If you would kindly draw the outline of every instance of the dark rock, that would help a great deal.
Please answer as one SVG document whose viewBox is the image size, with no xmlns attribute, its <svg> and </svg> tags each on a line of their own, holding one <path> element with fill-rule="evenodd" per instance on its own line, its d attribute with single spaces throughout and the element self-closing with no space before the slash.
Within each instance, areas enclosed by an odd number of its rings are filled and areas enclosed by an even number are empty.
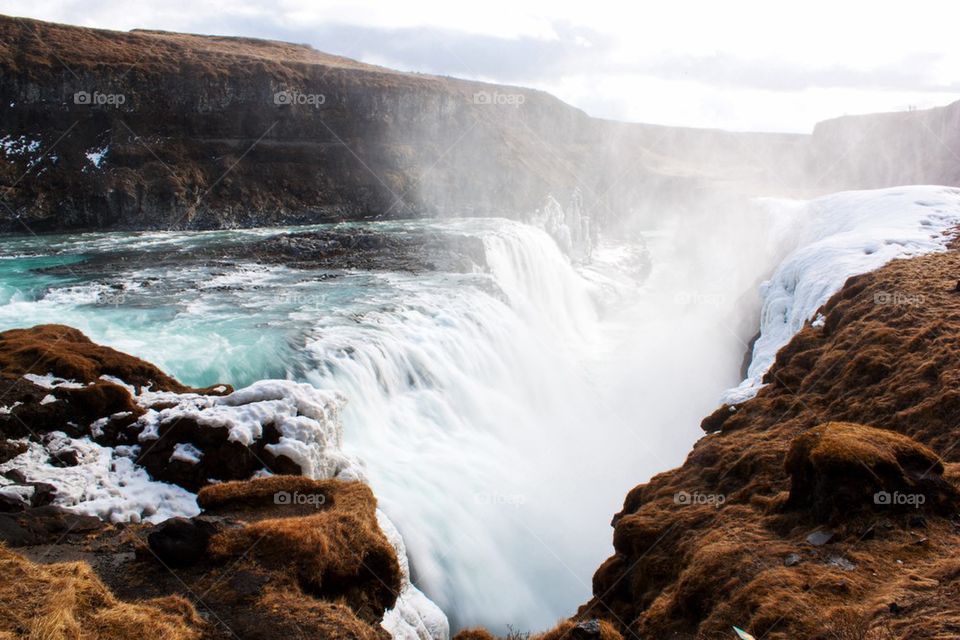
<svg viewBox="0 0 960 640">
<path fill-rule="evenodd" d="M 6 478 L 18 484 L 26 484 L 28 481 L 25 473 L 18 469 L 11 469 L 3 474 Z"/>
<path fill-rule="evenodd" d="M 701 429 L 708 433 L 712 433 L 721 431 L 723 425 L 736 411 L 736 407 L 730 405 L 724 404 L 708 416 L 701 421 Z"/>
<path fill-rule="evenodd" d="M 21 442 L 9 441 L 4 440 L 0 442 L 0 464 L 5 463 L 26 451 L 28 447 L 25 443 Z"/>
<path fill-rule="evenodd" d="M 57 490 L 55 486 L 47 483 L 39 482 L 30 483 L 34 488 L 34 492 L 31 498 L 31 507 L 40 507 L 50 505 L 56 496 Z"/>
<path fill-rule="evenodd" d="M 169 566 L 187 566 L 198 563 L 205 558 L 208 543 L 216 528 L 212 523 L 205 521 L 196 521 L 184 518 L 173 518 L 163 522 L 152 532 L 146 537 L 150 548 L 161 562 Z"/>
<path fill-rule="evenodd" d="M 70 467 L 77 466 L 80 462 L 81 457 L 78 450 L 67 448 L 52 451 L 49 458 L 51 465 L 59 467 Z"/>
<path fill-rule="evenodd" d="M 18 496 L 11 494 L 0 494 L 0 512 L 5 513 L 13 513 L 23 511 L 30 505 Z"/>
</svg>

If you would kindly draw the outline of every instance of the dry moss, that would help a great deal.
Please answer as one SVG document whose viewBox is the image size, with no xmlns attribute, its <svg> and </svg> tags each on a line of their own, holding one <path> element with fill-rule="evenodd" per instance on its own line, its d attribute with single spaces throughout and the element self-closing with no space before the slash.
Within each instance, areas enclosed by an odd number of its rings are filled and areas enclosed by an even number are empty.
<svg viewBox="0 0 960 640">
<path fill-rule="evenodd" d="M 393 606 L 402 585 L 400 567 L 394 550 L 379 528 L 376 515 L 376 501 L 370 488 L 362 483 L 333 480 L 319 481 L 290 476 L 279 476 L 244 482 L 225 483 L 205 488 L 199 494 L 198 501 L 209 514 L 231 513 L 252 521 L 242 528 L 224 530 L 210 539 L 209 550 L 214 559 L 223 561 L 243 557 L 253 559 L 262 566 L 291 577 L 307 593 L 327 600 L 342 599 L 365 619 L 380 620 L 384 610 Z M 277 505 L 274 496 L 283 491 L 292 498 L 289 505 Z M 253 513 L 259 506 L 272 506 L 266 518 Z M 298 504 L 296 495 L 305 496 L 305 502 Z"/>
<path fill-rule="evenodd" d="M 0 587 L 0 633 L 0 637 L 25 638 L 37 640 L 127 640 L 132 637 L 163 638 L 169 640 L 193 640 L 201 638 L 205 624 L 187 600 L 178 596 L 153 599 L 137 603 L 123 602 L 116 598 L 86 563 L 67 563 L 48 565 L 35 564 L 0 545 L 0 571 L 4 577 Z"/>
<path fill-rule="evenodd" d="M 895 432 L 852 423 L 830 422 L 801 433 L 793 441 L 786 457 L 785 468 L 791 477 L 790 507 L 811 508 L 817 517 L 828 520 L 849 517 L 852 513 L 866 509 L 931 509 L 949 513 L 957 507 L 956 490 L 943 477 L 944 467 L 936 453 L 906 436 Z"/>
<path fill-rule="evenodd" d="M 149 386 L 156 390 L 183 392 L 188 389 L 150 363 L 92 342 L 79 330 L 63 325 L 50 324 L 37 326 L 27 329 L 15 329 L 0 333 L 0 366 L 5 375 L 21 376 L 28 373 L 43 375 L 51 373 L 59 377 L 84 383 L 99 382 L 101 375 L 113 376 L 139 388 Z"/>
</svg>

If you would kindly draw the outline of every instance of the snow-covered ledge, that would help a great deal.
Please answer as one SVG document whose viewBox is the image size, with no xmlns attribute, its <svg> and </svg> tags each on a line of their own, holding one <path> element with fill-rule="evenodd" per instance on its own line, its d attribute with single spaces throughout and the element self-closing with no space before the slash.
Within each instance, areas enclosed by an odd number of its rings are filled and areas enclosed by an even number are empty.
<svg viewBox="0 0 960 640">
<path fill-rule="evenodd" d="M 940 186 L 906 186 L 886 189 L 840 192 L 808 201 L 797 213 L 798 245 L 776 269 L 770 279 L 761 285 L 762 302 L 759 337 L 755 343 L 746 379 L 722 395 L 722 402 L 733 405 L 753 398 L 762 386 L 763 377 L 772 365 L 778 352 L 809 321 L 816 323 L 816 312 L 840 289 L 849 277 L 875 270 L 893 260 L 946 250 L 950 237 L 947 232 L 960 224 L 960 189 Z"/>
</svg>

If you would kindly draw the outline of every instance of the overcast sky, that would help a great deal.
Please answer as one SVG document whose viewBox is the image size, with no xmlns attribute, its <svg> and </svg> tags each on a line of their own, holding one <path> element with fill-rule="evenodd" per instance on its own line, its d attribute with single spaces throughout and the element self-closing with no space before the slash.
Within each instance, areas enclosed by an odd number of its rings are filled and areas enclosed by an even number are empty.
<svg viewBox="0 0 960 640">
<path fill-rule="evenodd" d="M 0 13 L 110 29 L 148 28 L 226 35 L 242 35 L 308 43 L 321 50 L 400 69 L 543 88 L 594 116 L 643 122 L 749 130 L 809 132 L 818 120 L 840 115 L 942 105 L 960 98 L 960 11 L 950 2 L 862 2 L 842 0 L 795 2 L 721 0 L 644 2 L 640 0 L 482 0 L 476 3 L 453 0 L 356 0 L 349 2 L 318 0 L 168 0 L 145 2 L 126 0 L 0 0 Z"/>
</svg>

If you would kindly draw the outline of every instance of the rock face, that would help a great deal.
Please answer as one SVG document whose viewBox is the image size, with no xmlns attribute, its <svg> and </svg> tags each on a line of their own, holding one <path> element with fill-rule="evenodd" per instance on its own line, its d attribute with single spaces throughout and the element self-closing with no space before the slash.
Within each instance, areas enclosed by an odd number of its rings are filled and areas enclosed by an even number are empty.
<svg viewBox="0 0 960 640">
<path fill-rule="evenodd" d="M 825 188 L 863 189 L 912 184 L 933 184 L 956 185 L 960 182 L 960 163 L 957 159 L 957 150 L 960 146 L 960 101 L 946 106 L 924 110 L 842 117 L 822 122 L 816 126 L 810 142 L 809 161 L 810 179 Z"/>
<path fill-rule="evenodd" d="M 960 587 L 959 526 L 960 457 L 956 446 L 960 413 L 956 362 L 960 359 L 960 300 L 954 290 L 960 267 L 960 253 L 955 246 L 945 253 L 895 261 L 872 273 L 853 277 L 821 310 L 825 320 L 801 330 L 779 353 L 757 396 L 731 410 L 723 406 L 704 426 L 711 433 L 699 441 L 683 465 L 631 490 L 613 521 L 615 553 L 594 574 L 592 600 L 581 608 L 573 621 L 606 620 L 626 637 L 729 637 L 733 625 L 762 638 L 955 638 L 960 618 L 955 602 Z M 909 303 L 889 302 L 889 291 Z"/>
<path fill-rule="evenodd" d="M 0 182 L 5 188 L 0 230 L 17 231 L 80 228 L 211 228 L 418 215 L 529 215 L 553 197 L 563 204 L 575 199 L 599 223 L 691 197 L 690 192 L 737 182 L 757 185 L 789 184 L 803 163 L 797 152 L 802 136 L 728 133 L 597 121 L 543 92 L 393 71 L 285 43 L 143 31 L 120 33 L 0 17 Z"/>
</svg>

